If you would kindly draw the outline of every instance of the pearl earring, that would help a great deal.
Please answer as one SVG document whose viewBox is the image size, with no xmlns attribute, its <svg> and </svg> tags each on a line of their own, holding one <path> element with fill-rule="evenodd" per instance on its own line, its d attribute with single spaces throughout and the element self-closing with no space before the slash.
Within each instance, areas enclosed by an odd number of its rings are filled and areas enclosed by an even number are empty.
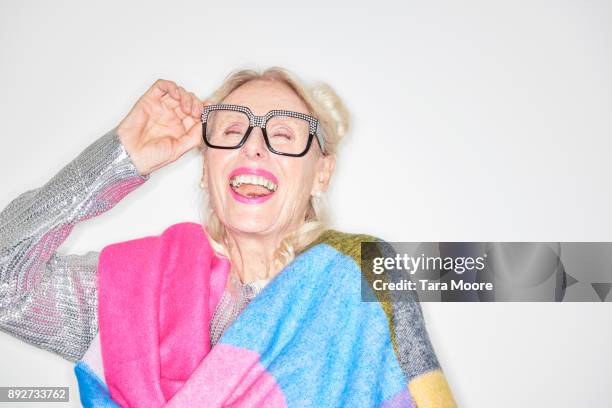
<svg viewBox="0 0 612 408">
<path fill-rule="evenodd" d="M 199 184 L 201 189 L 204 189 L 205 188 L 205 184 L 203 180 L 203 178 L 200 182 L 200 184 Z"/>
</svg>

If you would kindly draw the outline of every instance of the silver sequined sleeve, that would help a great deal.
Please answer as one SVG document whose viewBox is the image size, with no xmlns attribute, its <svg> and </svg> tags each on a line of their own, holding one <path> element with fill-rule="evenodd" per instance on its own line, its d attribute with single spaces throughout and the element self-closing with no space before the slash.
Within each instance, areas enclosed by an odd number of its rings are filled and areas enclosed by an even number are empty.
<svg viewBox="0 0 612 408">
<path fill-rule="evenodd" d="M 44 185 L 38 188 L 24 192 L 12 201 L 0 213 L 0 329 L 20 339 L 36 346 L 56 353 L 70 361 L 76 361 L 82 357 L 98 330 L 96 274 L 99 252 L 91 251 L 81 255 L 63 255 L 56 251 L 77 223 L 100 214 L 110 209 L 127 194 L 146 181 L 150 175 L 140 175 L 113 128 L 88 146 Z"/>
</svg>

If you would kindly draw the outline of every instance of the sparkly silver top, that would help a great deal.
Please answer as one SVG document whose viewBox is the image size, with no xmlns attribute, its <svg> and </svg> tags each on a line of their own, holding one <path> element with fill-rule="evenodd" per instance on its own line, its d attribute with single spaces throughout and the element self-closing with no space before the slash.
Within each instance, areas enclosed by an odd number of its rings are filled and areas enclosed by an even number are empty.
<svg viewBox="0 0 612 408">
<path fill-rule="evenodd" d="M 244 284 L 232 273 L 230 273 L 227 286 L 219 302 L 211 320 L 210 330 L 211 336 L 211 347 L 217 343 L 221 336 L 241 312 L 250 302 L 266 285 L 270 281 L 261 279 L 248 283 Z"/>
<path fill-rule="evenodd" d="M 72 362 L 81 359 L 98 330 L 96 276 L 99 252 L 91 251 L 81 255 L 63 255 L 56 251 L 78 222 L 94 217 L 110 209 L 126 195 L 148 180 L 149 175 L 140 175 L 113 128 L 90 145 L 41 187 L 26 191 L 10 202 L 0 213 L 0 329 L 28 343 L 53 352 Z M 246 285 L 230 280 L 211 322 L 211 343 L 215 344 L 223 332 L 263 286 L 262 281 Z"/>
</svg>

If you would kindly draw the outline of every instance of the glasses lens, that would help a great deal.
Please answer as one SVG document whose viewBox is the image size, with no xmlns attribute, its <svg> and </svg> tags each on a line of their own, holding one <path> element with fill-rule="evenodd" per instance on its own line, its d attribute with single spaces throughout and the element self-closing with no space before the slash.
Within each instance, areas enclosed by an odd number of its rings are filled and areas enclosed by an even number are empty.
<svg viewBox="0 0 612 408">
<path fill-rule="evenodd" d="M 230 110 L 221 110 L 210 111 L 206 123 L 206 139 L 211 145 L 223 147 L 234 147 L 238 145 L 244 136 L 249 126 L 249 119 L 247 115 L 241 112 Z"/>
<path fill-rule="evenodd" d="M 266 130 L 269 141 L 273 148 L 281 153 L 300 154 L 305 151 L 309 136 L 309 121 L 289 116 L 278 115 L 269 119 L 266 125 Z"/>
</svg>

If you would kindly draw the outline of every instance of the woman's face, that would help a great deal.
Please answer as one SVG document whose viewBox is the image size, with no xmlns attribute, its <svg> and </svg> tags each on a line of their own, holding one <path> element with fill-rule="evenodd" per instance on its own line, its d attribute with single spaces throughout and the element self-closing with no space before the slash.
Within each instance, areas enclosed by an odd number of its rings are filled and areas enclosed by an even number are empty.
<svg viewBox="0 0 612 408">
<path fill-rule="evenodd" d="M 205 182 L 210 194 L 212 209 L 228 230 L 235 233 L 244 233 L 264 235 L 277 234 L 284 234 L 297 228 L 304 220 L 311 195 L 318 191 L 324 191 L 327 187 L 335 164 L 333 156 L 323 156 L 318 143 L 314 140 L 307 154 L 301 157 L 291 157 L 274 154 L 267 149 L 261 129 L 256 127 L 252 131 L 245 144 L 239 149 L 224 149 L 204 148 L 204 162 Z M 275 108 L 311 114 L 302 99 L 287 85 L 279 81 L 253 80 L 239 87 L 224 99 L 222 103 L 246 106 L 256 115 L 264 115 Z M 250 174 L 264 178 L 255 181 Z"/>
</svg>

